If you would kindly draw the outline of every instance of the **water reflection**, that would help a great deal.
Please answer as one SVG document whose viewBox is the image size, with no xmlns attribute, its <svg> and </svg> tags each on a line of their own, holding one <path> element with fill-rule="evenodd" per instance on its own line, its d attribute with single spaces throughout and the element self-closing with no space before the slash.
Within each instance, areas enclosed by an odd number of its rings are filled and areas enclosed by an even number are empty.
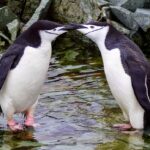
<svg viewBox="0 0 150 150">
<path fill-rule="evenodd" d="M 125 134 L 113 129 L 112 130 L 112 125 L 123 120 L 122 114 L 118 106 L 112 96 L 108 87 L 104 74 L 102 66 L 101 61 L 94 58 L 89 58 L 85 61 L 72 63 L 65 65 L 58 61 L 57 59 L 53 59 L 53 63 L 52 63 L 48 73 L 48 78 L 43 87 L 41 93 L 39 102 L 36 113 L 35 120 L 41 125 L 34 130 L 26 129 L 25 131 L 15 134 L 7 129 L 5 118 L 4 120 L 2 116 L 0 119 L 1 130 L 0 131 L 0 149 L 9 150 L 70 150 L 82 150 L 83 148 L 87 150 L 105 150 L 109 149 L 114 150 L 136 150 L 149 149 L 149 144 L 150 142 L 148 134 L 138 133 L 140 134 Z M 18 116 L 14 116 L 17 120 L 22 122 Z"/>
<path fill-rule="evenodd" d="M 29 129 L 28 129 L 24 130 L 25 131 L 15 133 L 11 131 L 7 130 L 0 130 L 0 150 L 28 150 L 26 149 L 30 150 L 34 150 L 32 149 L 41 147 L 42 143 L 41 145 L 34 137 L 34 131 Z"/>
</svg>

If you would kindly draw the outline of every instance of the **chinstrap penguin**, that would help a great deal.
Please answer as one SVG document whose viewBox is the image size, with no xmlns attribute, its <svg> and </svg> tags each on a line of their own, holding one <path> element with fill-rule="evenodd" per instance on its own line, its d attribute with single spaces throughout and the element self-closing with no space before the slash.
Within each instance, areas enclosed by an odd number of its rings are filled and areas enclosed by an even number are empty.
<svg viewBox="0 0 150 150">
<path fill-rule="evenodd" d="M 0 60 L 0 104 L 2 113 L 6 116 L 8 126 L 13 130 L 20 130 L 24 128 L 21 125 L 15 122 L 13 118 L 14 113 L 20 113 L 20 112 L 24 113 L 26 117 L 25 124 L 27 126 L 34 126 L 34 116 L 33 118 L 35 108 L 38 100 L 38 96 L 40 92 L 41 88 L 46 76 L 48 69 L 52 51 L 51 44 L 58 36 L 66 32 L 69 27 L 64 25 L 49 21 L 45 20 L 39 20 L 32 25 L 16 39 L 16 40 L 5 52 Z"/>
<path fill-rule="evenodd" d="M 118 31 L 111 25 L 107 23 L 93 21 L 86 24 L 72 24 L 73 27 L 82 33 L 96 43 L 101 53 L 103 61 L 104 66 L 104 70 L 108 84 L 114 97 L 119 105 L 123 113 L 125 120 L 129 122 L 129 124 L 117 124 L 113 126 L 122 130 L 127 130 L 132 128 L 137 129 L 146 129 L 150 127 L 150 64 L 138 46 L 128 38 L 124 35 Z"/>
</svg>

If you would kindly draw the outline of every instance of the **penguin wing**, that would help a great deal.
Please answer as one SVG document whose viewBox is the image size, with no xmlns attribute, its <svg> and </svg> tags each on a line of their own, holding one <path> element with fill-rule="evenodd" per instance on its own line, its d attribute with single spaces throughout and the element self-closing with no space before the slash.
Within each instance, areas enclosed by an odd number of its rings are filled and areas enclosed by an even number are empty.
<svg viewBox="0 0 150 150">
<path fill-rule="evenodd" d="M 1 59 L 0 60 L 0 89 L 1 89 L 9 72 L 11 69 L 15 68 L 15 67 L 18 63 L 23 53 L 23 48 L 24 50 L 23 46 L 16 44 L 12 44 L 14 45 L 11 45 L 3 55 Z"/>
<path fill-rule="evenodd" d="M 126 62 L 128 69 L 129 74 L 131 77 L 132 86 L 136 97 L 139 103 L 143 108 L 143 109 L 148 110 L 150 110 L 150 73 L 148 73 L 150 68 L 150 67 L 147 61 L 140 61 L 137 59 L 138 60 L 132 59 L 128 59 Z"/>
</svg>

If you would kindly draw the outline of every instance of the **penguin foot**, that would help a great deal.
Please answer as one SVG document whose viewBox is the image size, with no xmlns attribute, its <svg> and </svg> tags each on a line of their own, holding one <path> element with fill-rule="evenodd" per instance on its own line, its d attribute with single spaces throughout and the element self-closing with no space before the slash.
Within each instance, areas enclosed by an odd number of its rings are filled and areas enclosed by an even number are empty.
<svg viewBox="0 0 150 150">
<path fill-rule="evenodd" d="M 32 123 L 34 124 L 25 124 L 25 126 L 31 128 L 29 127 L 34 128 L 41 126 L 37 123 Z"/>
<path fill-rule="evenodd" d="M 9 121 L 8 120 L 8 125 L 11 130 L 14 131 L 19 131 L 23 130 L 23 126 L 22 125 L 17 123 L 13 120 Z"/>
<path fill-rule="evenodd" d="M 113 125 L 113 127 L 122 131 L 126 131 L 131 129 L 132 128 L 131 124 L 117 124 Z"/>
<path fill-rule="evenodd" d="M 33 127 L 34 128 L 39 126 L 39 124 L 34 123 L 34 118 L 32 116 L 28 116 L 25 122 L 25 126 L 28 127 Z"/>
</svg>

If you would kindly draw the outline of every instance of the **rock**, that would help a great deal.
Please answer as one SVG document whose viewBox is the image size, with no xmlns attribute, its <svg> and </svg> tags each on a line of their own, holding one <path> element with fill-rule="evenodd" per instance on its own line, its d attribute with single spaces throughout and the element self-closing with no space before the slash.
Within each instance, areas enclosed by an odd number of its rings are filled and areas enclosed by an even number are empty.
<svg viewBox="0 0 150 150">
<path fill-rule="evenodd" d="M 119 31 L 124 34 L 129 35 L 130 35 L 131 31 L 124 27 L 120 24 L 118 22 L 112 21 L 111 20 L 111 24 Z"/>
<path fill-rule="evenodd" d="M 109 4 L 110 3 L 104 0 L 98 0 L 98 2 L 97 2 L 100 8 L 101 7 L 108 6 Z"/>
<path fill-rule="evenodd" d="M 7 2 L 5 1 L 7 0 L 1 0 L 0 3 L 0 7 L 1 7 L 5 6 Z"/>
<path fill-rule="evenodd" d="M 134 14 L 134 18 L 140 27 L 146 32 L 150 27 L 150 10 L 148 9 L 140 9 L 138 8 Z"/>
<path fill-rule="evenodd" d="M 26 0 L 24 4 L 26 6 L 22 6 L 21 19 L 25 22 L 27 22 L 33 14 L 38 6 L 39 6 L 41 0 Z M 22 4 L 22 3 L 20 0 L 21 4 Z M 48 0 L 44 0 L 46 1 Z"/>
<path fill-rule="evenodd" d="M 150 0 L 145 0 L 144 7 L 145 8 L 150 8 Z"/>
<path fill-rule="evenodd" d="M 73 0 L 70 1 L 66 0 L 56 0 L 58 1 L 53 1 L 49 11 L 49 15 L 50 19 L 56 20 L 56 21 L 69 23 L 70 22 L 76 22 L 80 23 L 87 22 L 87 21 L 92 19 L 97 20 L 100 14 L 100 11 L 99 6 L 96 0 L 77 0 L 79 1 Z"/>
<path fill-rule="evenodd" d="M 11 9 L 13 13 L 14 13 L 19 17 L 17 18 L 21 18 L 23 11 L 24 13 L 25 5 L 26 1 L 23 2 L 23 0 L 17 1 L 19 0 L 8 0 L 7 6 Z"/>
<path fill-rule="evenodd" d="M 132 11 L 135 11 L 137 7 L 138 8 L 143 8 L 145 1 L 146 0 L 109 0 L 112 4 L 113 5 L 122 7 Z"/>
<path fill-rule="evenodd" d="M 51 150 L 84 150 L 82 149 L 89 150 L 94 150 L 95 148 L 95 147 L 90 145 L 86 145 L 76 144 L 75 146 L 73 145 L 58 145 L 54 146 Z"/>
<path fill-rule="evenodd" d="M 7 27 L 11 35 L 11 41 L 15 41 L 17 34 L 17 33 L 19 29 L 19 21 L 16 19 L 11 22 L 7 24 Z"/>
<path fill-rule="evenodd" d="M 118 18 L 120 22 L 121 22 L 127 27 L 132 30 L 137 31 L 139 27 L 135 20 L 134 19 L 133 13 L 130 11 L 124 8 L 117 6 L 110 6 L 111 9 L 113 14 Z"/>
<path fill-rule="evenodd" d="M 52 1 L 53 0 L 41 0 L 41 2 L 37 9 L 36 8 L 35 12 L 30 19 L 23 28 L 22 31 L 26 30 L 28 27 L 29 27 L 35 22 L 41 18 L 43 18 L 48 10 L 49 7 Z"/>
<path fill-rule="evenodd" d="M 143 47 L 145 43 L 145 39 L 144 41 L 142 34 L 138 33 L 140 32 L 136 32 L 134 33 L 130 36 L 130 38 L 131 40 L 136 43 L 139 47 Z"/>
<path fill-rule="evenodd" d="M 1 37 L 7 41 L 8 41 L 9 44 L 12 44 L 11 40 L 3 33 L 0 31 L 0 37 Z M 1 42 L 3 43 L 2 40 Z"/>
<path fill-rule="evenodd" d="M 0 30 L 4 30 L 2 29 L 6 28 L 6 25 L 15 19 L 17 19 L 17 16 L 8 8 L 10 7 L 5 6 L 1 8 L 0 9 Z"/>
</svg>

